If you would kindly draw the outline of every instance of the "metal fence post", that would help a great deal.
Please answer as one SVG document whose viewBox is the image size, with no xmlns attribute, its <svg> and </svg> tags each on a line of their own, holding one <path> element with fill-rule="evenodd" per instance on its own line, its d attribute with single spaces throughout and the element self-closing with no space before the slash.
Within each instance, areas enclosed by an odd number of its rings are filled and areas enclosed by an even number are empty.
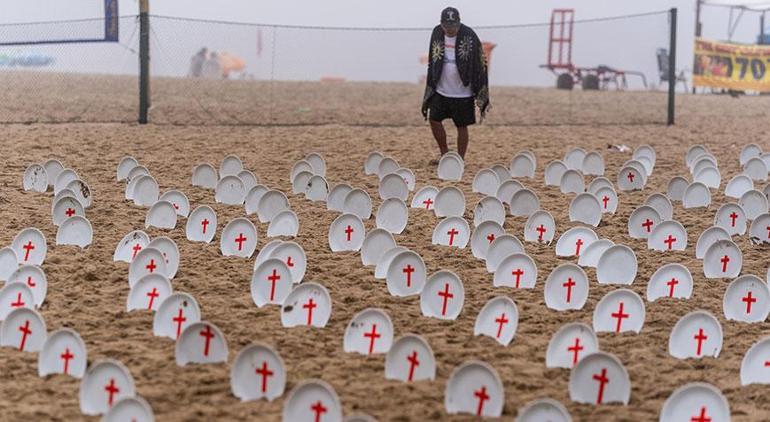
<svg viewBox="0 0 770 422">
<path fill-rule="evenodd" d="M 150 25 L 149 18 L 149 0 L 140 0 L 140 11 L 139 18 L 140 22 L 139 63 L 139 124 L 144 124 L 148 123 L 149 95 L 149 51 L 150 47 L 149 38 Z"/>
<path fill-rule="evenodd" d="M 668 102 L 667 125 L 673 125 L 675 121 L 675 91 L 677 82 L 676 65 L 676 55 L 677 15 L 677 8 L 670 8 L 670 34 L 669 57 L 668 94 Z"/>
</svg>

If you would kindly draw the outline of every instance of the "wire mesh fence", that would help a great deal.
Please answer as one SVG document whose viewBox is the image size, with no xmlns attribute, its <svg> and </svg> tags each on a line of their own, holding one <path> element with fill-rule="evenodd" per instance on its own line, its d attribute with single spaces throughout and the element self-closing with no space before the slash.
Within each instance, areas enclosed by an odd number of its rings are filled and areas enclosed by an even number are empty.
<svg viewBox="0 0 770 422">
<path fill-rule="evenodd" d="M 292 125 L 315 124 L 385 125 L 401 126 L 425 124 L 420 111 L 431 28 L 330 28 L 251 24 L 150 16 L 150 121 L 156 124 L 195 125 Z M 666 85 L 660 83 L 657 49 L 669 47 L 669 12 L 665 12 L 573 22 L 570 68 L 547 69 L 550 27 L 549 23 L 474 28 L 482 41 L 489 43 L 491 109 L 484 124 L 501 125 L 619 124 L 666 123 Z M 69 122 L 136 121 L 138 98 L 138 17 L 120 17 L 120 35 L 117 43 L 0 46 L 0 80 L 6 88 L 1 95 L 0 122 Z M 23 30 L 21 38 L 40 39 L 63 31 L 84 32 L 95 23 L 76 21 L 33 24 Z M 571 72 L 578 84 L 571 90 L 556 90 L 557 73 Z M 599 71 L 599 90 L 581 88 L 580 77 Z M 19 29 L 0 24 L 0 40 L 20 37 Z M 51 58 L 50 64 L 20 65 L 18 60 L 31 59 L 44 61 Z"/>
</svg>

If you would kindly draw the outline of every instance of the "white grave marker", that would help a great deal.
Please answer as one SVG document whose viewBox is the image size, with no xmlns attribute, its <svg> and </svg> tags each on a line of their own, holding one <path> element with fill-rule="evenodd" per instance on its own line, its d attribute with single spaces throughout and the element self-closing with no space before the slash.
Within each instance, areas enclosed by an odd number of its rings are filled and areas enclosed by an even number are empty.
<svg viewBox="0 0 770 422">
<path fill-rule="evenodd" d="M 365 236 L 365 228 L 363 223 L 359 217 L 353 214 L 342 214 L 333 221 L 330 227 L 328 236 L 330 248 L 332 252 L 352 251 L 358 251 L 362 247 Z"/>
<path fill-rule="evenodd" d="M 181 335 L 182 331 L 190 325 L 201 320 L 201 315 L 199 306 L 194 298 L 187 293 L 177 292 L 172 294 L 162 301 L 154 315 L 153 324 L 153 335 L 177 340 Z"/>
<path fill-rule="evenodd" d="M 343 212 L 356 215 L 362 220 L 367 220 L 371 217 L 372 209 L 372 201 L 367 192 L 361 189 L 353 189 L 345 197 L 343 208 Z"/>
<path fill-rule="evenodd" d="M 143 277 L 132 286 L 129 293 L 127 301 L 127 311 L 140 310 L 145 310 L 156 311 L 162 302 L 174 292 L 170 282 L 165 276 L 158 274 L 150 274 Z"/>
<path fill-rule="evenodd" d="M 578 258 L 583 250 L 593 242 L 599 238 L 594 231 L 589 228 L 583 227 L 573 227 L 562 234 L 556 244 L 556 255 L 565 257 L 578 256 Z"/>
<path fill-rule="evenodd" d="M 189 324 L 182 332 L 176 342 L 175 351 L 175 358 L 178 366 L 184 366 L 189 363 L 211 363 L 226 362 L 228 355 L 228 349 L 226 341 L 222 333 L 217 327 L 210 323 L 205 321 Z"/>
<path fill-rule="evenodd" d="M 627 289 L 618 289 L 607 294 L 600 300 L 596 306 L 593 316 L 593 327 L 596 332 L 608 332 L 621 333 L 629 331 L 636 333 L 640 332 L 644 324 L 645 316 L 645 308 L 641 298 L 634 291 Z"/>
<path fill-rule="evenodd" d="M 188 240 L 195 242 L 201 242 L 210 243 L 213 239 L 216 233 L 217 225 L 217 218 L 216 214 L 212 208 L 208 206 L 203 205 L 195 208 L 188 218 L 186 225 L 186 236 Z"/>
<path fill-rule="evenodd" d="M 688 237 L 684 226 L 677 221 L 669 220 L 660 223 L 656 225 L 647 240 L 647 245 L 648 249 L 665 252 L 670 251 L 683 251 L 686 249 Z"/>
<path fill-rule="evenodd" d="M 142 397 L 135 396 L 133 397 L 125 397 L 117 401 L 114 405 L 103 417 L 103 422 L 118 422 L 130 420 L 132 422 L 154 422 L 155 418 L 151 407 Z"/>
<path fill-rule="evenodd" d="M 688 313 L 677 322 L 672 331 L 669 338 L 668 351 L 670 355 L 678 359 L 697 358 L 701 358 L 707 356 L 717 358 L 721 350 L 723 334 L 721 326 L 716 318 L 708 312 L 704 311 L 696 311 Z"/>
<path fill-rule="evenodd" d="M 32 191 L 41 193 L 46 192 L 48 185 L 48 177 L 45 169 L 43 166 L 36 164 L 31 165 L 25 170 L 23 178 L 23 189 L 26 191 Z"/>
<path fill-rule="evenodd" d="M 469 414 L 481 417 L 500 417 L 502 413 L 505 399 L 503 385 L 496 370 L 486 363 L 479 361 L 468 361 L 454 369 L 446 385 L 444 401 L 446 411 L 450 414 Z"/>
<path fill-rule="evenodd" d="M 598 261 L 596 275 L 599 284 L 617 284 L 628 285 L 632 284 L 635 279 L 637 272 L 637 259 L 633 250 L 627 246 L 623 245 L 614 245 L 604 251 Z"/>
<path fill-rule="evenodd" d="M 252 222 L 246 218 L 240 217 L 232 220 L 226 225 L 222 232 L 220 242 L 220 250 L 223 256 L 235 256 L 243 258 L 250 258 L 253 254 L 257 245 L 257 233 L 256 228 Z"/>
<path fill-rule="evenodd" d="M 107 413 L 120 399 L 134 397 L 135 393 L 134 381 L 127 368 L 117 360 L 105 359 L 94 363 L 89 367 L 80 384 L 79 395 L 80 409 L 83 414 L 93 416 Z"/>
<path fill-rule="evenodd" d="M 555 236 L 556 228 L 555 220 L 549 212 L 542 210 L 538 210 L 529 216 L 524 226 L 524 240 L 530 242 L 534 242 L 550 244 Z"/>
<path fill-rule="evenodd" d="M 465 206 L 466 204 L 464 194 L 458 188 L 450 186 L 442 189 L 436 194 L 434 210 L 435 215 L 440 218 L 454 216 L 462 217 L 465 211 Z"/>
<path fill-rule="evenodd" d="M 289 202 L 284 193 L 276 190 L 269 190 L 263 194 L 259 200 L 257 207 L 257 213 L 260 223 L 269 223 L 276 215 L 285 210 L 289 209 Z"/>
<path fill-rule="evenodd" d="M 458 317 L 462 310 L 464 302 L 464 288 L 462 283 L 458 276 L 453 272 L 448 270 L 440 270 L 433 274 L 428 279 L 420 295 L 420 305 L 423 316 L 432 317 L 445 320 L 454 320 Z"/>
<path fill-rule="evenodd" d="M 584 271 L 577 265 L 570 263 L 565 263 L 555 268 L 549 275 L 546 281 L 544 290 L 546 307 L 560 311 L 569 310 L 578 310 L 583 308 L 588 297 L 589 285 L 587 277 Z"/>
<path fill-rule="evenodd" d="M 270 258 L 261 263 L 255 270 L 252 276 L 251 283 L 251 297 L 258 308 L 269 304 L 274 304 L 281 305 L 289 294 L 293 286 L 291 271 L 283 260 L 275 258 Z"/>
<path fill-rule="evenodd" d="M 732 281 L 726 289 L 723 301 L 723 310 L 726 319 L 750 323 L 764 322 L 770 313 L 770 290 L 764 280 L 754 275 L 743 275 Z"/>
<path fill-rule="evenodd" d="M 78 379 L 82 378 L 85 374 L 87 363 L 87 352 L 85 344 L 78 333 L 71 329 L 67 328 L 62 328 L 50 334 L 45 341 L 38 356 L 38 373 L 39 377 L 43 377 L 53 374 L 62 374 L 71 376 Z"/>
<path fill-rule="evenodd" d="M 32 292 L 34 300 L 34 306 L 37 308 L 41 307 L 46 297 L 48 284 L 46 276 L 41 267 L 33 265 L 22 265 L 8 277 L 7 284 L 18 283 L 25 284 Z"/>
<path fill-rule="evenodd" d="M 332 302 L 329 293 L 325 287 L 315 282 L 306 282 L 295 287 L 285 299 L 281 308 L 281 322 L 284 327 L 308 326 L 322 328 L 326 326 L 330 317 L 332 309 Z"/>
<path fill-rule="evenodd" d="M 661 298 L 675 298 L 690 299 L 693 288 L 693 278 L 688 268 L 681 264 L 677 263 L 671 263 L 661 266 L 651 277 L 647 286 L 647 300 L 651 302 Z"/>
<path fill-rule="evenodd" d="M 388 267 L 386 278 L 387 287 L 390 294 L 397 297 L 405 296 L 418 295 L 422 291 L 426 281 L 427 274 L 425 265 L 423 260 L 418 254 L 410 250 L 401 252 L 393 257 Z"/>
<path fill-rule="evenodd" d="M 533 259 L 523 253 L 514 253 L 503 259 L 499 264 L 493 278 L 493 287 L 534 288 L 537 280 L 537 267 Z"/>
<path fill-rule="evenodd" d="M 171 229 L 175 228 L 177 221 L 177 217 L 176 210 L 170 202 L 166 201 L 160 201 L 160 200 L 153 204 L 146 215 L 145 222 L 145 228 L 155 227 L 161 229 Z"/>
<path fill-rule="evenodd" d="M 770 356 L 770 337 L 764 337 L 752 345 L 745 355 L 742 362 L 740 372 L 741 383 L 743 386 L 751 384 L 770 384 L 770 372 L 765 364 Z"/>
<path fill-rule="evenodd" d="M 569 212 L 569 217 L 571 222 L 578 222 L 590 225 L 595 227 L 599 225 L 602 217 L 602 208 L 596 197 L 592 194 L 583 192 L 578 194 L 570 203 Z"/>
<path fill-rule="evenodd" d="M 735 243 L 729 240 L 720 240 L 713 243 L 707 250 L 703 260 L 703 264 L 704 274 L 706 278 L 735 278 L 740 274 L 742 266 L 742 253 Z"/>
<path fill-rule="evenodd" d="M 346 353 L 356 353 L 367 355 L 386 353 L 390 350 L 393 340 L 393 327 L 390 318 L 383 310 L 374 308 L 368 308 L 355 315 L 348 324 L 344 334 L 344 341 L 343 348 Z"/>
<path fill-rule="evenodd" d="M 471 245 L 473 256 L 479 259 L 486 259 L 488 250 L 492 242 L 498 237 L 505 234 L 505 231 L 499 223 L 492 221 L 485 221 L 476 227 L 471 236 Z"/>
<path fill-rule="evenodd" d="M 270 401 L 281 396 L 284 392 L 287 376 L 284 363 L 279 354 L 268 345 L 261 343 L 255 343 L 247 346 L 238 353 L 230 372 L 230 382 L 232 394 L 243 402 L 265 398 Z"/>
<path fill-rule="evenodd" d="M 528 217 L 535 212 L 540 209 L 539 199 L 535 193 L 529 189 L 523 188 L 514 193 L 510 201 L 510 209 L 511 215 L 518 217 Z"/>
<path fill-rule="evenodd" d="M 139 252 L 129 266 L 128 279 L 129 283 L 129 287 L 133 287 L 140 279 L 146 275 L 158 274 L 166 277 L 168 273 L 165 258 L 160 250 L 147 246 Z"/>
<path fill-rule="evenodd" d="M 464 218 L 450 216 L 440 221 L 436 226 L 433 232 L 432 243 L 438 245 L 454 247 L 464 249 L 469 242 L 471 230 L 467 222 Z"/>
<path fill-rule="evenodd" d="M 367 266 L 375 266 L 384 254 L 386 252 L 396 246 L 396 243 L 391 233 L 384 229 L 377 228 L 367 233 L 361 248 L 361 255 L 362 265 Z"/>
<path fill-rule="evenodd" d="M 506 215 L 506 209 L 502 202 L 494 196 L 488 196 L 483 198 L 479 201 L 474 209 L 474 226 L 478 226 L 486 221 L 493 221 L 497 223 L 501 226 L 504 224 Z"/>
<path fill-rule="evenodd" d="M 486 259 L 486 268 L 489 273 L 494 273 L 502 260 L 514 253 L 524 253 L 525 251 L 523 246 L 519 240 L 514 236 L 509 234 L 505 234 L 497 237 L 490 245 Z"/>
<path fill-rule="evenodd" d="M 424 380 L 434 380 L 436 375 L 436 364 L 433 352 L 426 340 L 419 335 L 411 334 L 406 334 L 396 340 L 386 356 L 385 361 L 385 379 L 398 380 L 405 382 L 412 382 Z"/>
<path fill-rule="evenodd" d="M 285 210 L 276 215 L 270 222 L 267 231 L 267 236 L 270 237 L 284 236 L 289 237 L 294 237 L 297 235 L 299 228 L 299 220 L 296 214 L 290 210 Z"/>
<path fill-rule="evenodd" d="M 376 218 L 376 227 L 382 229 L 394 234 L 400 234 L 406 228 L 409 216 L 407 207 L 403 200 L 396 198 L 391 198 L 382 202 L 377 211 Z"/>
<path fill-rule="evenodd" d="M 503 346 L 507 346 L 513 339 L 516 333 L 518 322 L 518 310 L 514 301 L 510 298 L 506 296 L 498 296 L 488 301 L 481 310 L 476 319 L 474 327 L 474 336 L 482 335 L 490 337 L 494 339 Z"/>
<path fill-rule="evenodd" d="M 609 248 L 615 245 L 610 239 L 597 239 L 584 248 L 578 260 L 578 266 L 596 268 L 600 259 L 602 254 Z"/>
<path fill-rule="evenodd" d="M 290 392 L 284 402 L 283 412 L 282 417 L 284 421 L 307 421 L 330 422 L 343 422 L 342 406 L 336 393 L 332 387 L 324 381 L 318 380 L 307 380 L 302 382 Z"/>
<path fill-rule="evenodd" d="M 18 233 L 13 240 L 11 246 L 17 256 L 19 264 L 24 264 L 41 265 L 46 257 L 47 251 L 47 245 L 45 237 L 41 231 L 35 228 L 26 228 Z"/>
<path fill-rule="evenodd" d="M 0 346 L 5 347 L 12 347 L 24 352 L 37 352 L 41 350 L 47 337 L 47 332 L 46 325 L 41 315 L 33 309 L 22 307 L 13 310 L 6 316 L 0 325 Z"/>
<path fill-rule="evenodd" d="M 171 203 L 174 208 L 177 215 L 183 217 L 187 218 L 190 212 L 190 207 L 189 200 L 186 195 L 182 192 L 177 190 L 169 190 L 160 196 L 159 201 L 167 201 Z"/>
<path fill-rule="evenodd" d="M 719 390 L 710 384 L 697 382 L 687 384 L 674 391 L 664 404 L 661 410 L 659 421 L 664 422 L 688 421 L 695 422 L 728 421 L 732 418 L 727 400 Z"/>
<path fill-rule="evenodd" d="M 630 379 L 627 371 L 618 358 L 608 353 L 598 351 L 582 358 L 572 370 L 570 374 L 569 385 L 569 394 L 572 401 L 579 403 L 600 405 L 611 403 L 620 403 L 627 405 L 630 399 L 631 391 Z"/>
<path fill-rule="evenodd" d="M 546 368 L 572 368 L 584 357 L 595 352 L 599 351 L 599 346 L 598 339 L 591 327 L 583 323 L 568 323 L 560 328 L 552 337 L 548 345 L 546 353 Z"/>
<path fill-rule="evenodd" d="M 643 205 L 634 210 L 629 217 L 628 222 L 628 232 L 630 237 L 636 239 L 648 239 L 653 231 L 653 228 L 663 221 L 658 211 L 651 206 L 647 205 Z"/>
</svg>

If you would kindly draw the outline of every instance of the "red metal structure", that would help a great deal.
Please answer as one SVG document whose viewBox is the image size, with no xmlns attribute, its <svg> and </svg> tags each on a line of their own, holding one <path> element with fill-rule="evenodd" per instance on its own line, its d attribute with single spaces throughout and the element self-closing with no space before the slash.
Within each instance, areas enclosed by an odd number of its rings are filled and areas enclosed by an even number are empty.
<svg viewBox="0 0 770 422">
<path fill-rule="evenodd" d="M 571 90 L 575 84 L 580 84 L 584 90 L 608 89 L 612 84 L 619 90 L 627 88 L 626 74 L 640 77 L 645 88 L 647 84 L 645 75 L 641 72 L 621 70 L 604 65 L 600 65 L 596 67 L 579 67 L 574 65 L 572 61 L 572 47 L 574 40 L 573 32 L 574 20 L 574 9 L 553 9 L 550 22 L 547 64 L 540 66 L 551 70 L 557 77 L 557 88 Z"/>
</svg>

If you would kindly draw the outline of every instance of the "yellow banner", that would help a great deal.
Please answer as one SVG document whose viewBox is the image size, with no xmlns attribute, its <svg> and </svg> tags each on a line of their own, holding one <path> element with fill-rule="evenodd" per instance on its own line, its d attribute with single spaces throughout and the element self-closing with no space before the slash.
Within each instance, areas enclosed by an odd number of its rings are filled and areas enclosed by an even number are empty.
<svg viewBox="0 0 770 422">
<path fill-rule="evenodd" d="M 749 91 L 770 91 L 770 46 L 756 45 L 748 45 L 725 43 L 696 38 L 694 51 L 695 57 L 693 76 L 693 84 L 697 86 Z"/>
</svg>

